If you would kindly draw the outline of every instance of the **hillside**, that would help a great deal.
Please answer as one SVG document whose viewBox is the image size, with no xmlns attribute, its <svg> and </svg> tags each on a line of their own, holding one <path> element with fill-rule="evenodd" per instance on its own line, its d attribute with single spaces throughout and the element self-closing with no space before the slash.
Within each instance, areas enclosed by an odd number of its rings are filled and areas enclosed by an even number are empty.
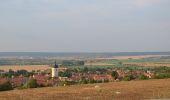
<svg viewBox="0 0 170 100">
<path fill-rule="evenodd" d="M 116 82 L 100 84 L 96 84 L 78 85 L 62 87 L 57 87 L 41 88 L 35 89 L 15 90 L 3 92 L 0 92 L 0 99 L 3 100 L 33 100 L 59 100 L 57 99 L 64 100 L 114 100 L 135 100 L 139 99 L 164 98 L 170 98 L 170 79 L 164 79 L 160 80 L 154 80 L 138 81 L 120 82 Z"/>
</svg>

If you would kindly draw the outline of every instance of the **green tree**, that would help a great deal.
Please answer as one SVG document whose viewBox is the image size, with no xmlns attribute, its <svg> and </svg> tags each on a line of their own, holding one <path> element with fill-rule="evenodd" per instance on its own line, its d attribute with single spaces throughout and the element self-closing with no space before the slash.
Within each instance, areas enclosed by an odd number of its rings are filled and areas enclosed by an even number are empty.
<svg viewBox="0 0 170 100">
<path fill-rule="evenodd" d="M 69 70 L 64 71 L 66 72 L 59 72 L 59 76 L 62 77 L 66 77 L 70 78 L 72 75 L 71 71 Z"/>
<path fill-rule="evenodd" d="M 117 63 L 120 65 L 124 64 L 120 61 L 120 62 Z"/>
<path fill-rule="evenodd" d="M 124 77 L 123 80 L 125 81 L 129 81 L 133 79 L 133 76 L 132 75 L 128 75 Z"/>
<path fill-rule="evenodd" d="M 93 79 L 88 81 L 90 82 L 88 83 L 92 83 L 93 85 L 93 83 L 97 83 L 97 81 Z"/>
<path fill-rule="evenodd" d="M 149 78 L 147 76 L 141 75 L 139 77 L 140 80 L 147 80 Z"/>
<path fill-rule="evenodd" d="M 83 72 L 86 73 L 89 71 L 88 67 L 84 67 Z"/>
<path fill-rule="evenodd" d="M 30 79 L 27 84 L 26 87 L 29 88 L 37 88 L 38 87 L 37 80 L 35 79 Z"/>
<path fill-rule="evenodd" d="M 112 71 L 112 74 L 111 74 L 114 79 L 117 79 L 119 75 L 118 75 L 117 71 Z"/>
</svg>

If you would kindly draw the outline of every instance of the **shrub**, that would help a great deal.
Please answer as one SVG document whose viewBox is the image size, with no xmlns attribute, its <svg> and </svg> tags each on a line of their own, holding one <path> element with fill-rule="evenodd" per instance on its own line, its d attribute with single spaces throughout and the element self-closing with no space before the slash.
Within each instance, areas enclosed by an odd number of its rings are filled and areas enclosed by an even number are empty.
<svg viewBox="0 0 170 100">
<path fill-rule="evenodd" d="M 82 82 L 80 83 L 84 84 L 88 84 L 88 80 L 82 80 Z"/>
<path fill-rule="evenodd" d="M 91 84 L 96 83 L 97 83 L 97 81 L 92 79 L 93 80 L 89 80 L 89 83 L 93 83 Z"/>
<path fill-rule="evenodd" d="M 30 79 L 26 85 L 27 88 L 37 88 L 38 86 L 37 81 L 34 79 Z"/>
<path fill-rule="evenodd" d="M 129 76 L 126 76 L 122 79 L 125 81 L 129 81 L 133 79 L 133 76 L 131 75 L 127 75 Z"/>
<path fill-rule="evenodd" d="M 61 81 L 57 84 L 60 86 L 62 86 L 66 85 L 66 81 Z"/>
<path fill-rule="evenodd" d="M 130 77 L 126 76 L 122 79 L 125 81 L 130 81 L 131 80 Z"/>
<path fill-rule="evenodd" d="M 140 80 L 147 80 L 149 78 L 147 76 L 141 75 L 139 77 Z"/>
<path fill-rule="evenodd" d="M 13 88 L 12 89 L 12 84 L 8 81 L 5 82 L 1 84 L 0 85 L 0 91 L 12 90 Z"/>
<path fill-rule="evenodd" d="M 104 80 L 104 83 L 108 83 L 110 81 L 108 80 Z"/>
<path fill-rule="evenodd" d="M 154 77 L 157 79 L 161 79 L 170 78 L 170 74 L 168 73 L 164 74 L 159 74 Z"/>
</svg>

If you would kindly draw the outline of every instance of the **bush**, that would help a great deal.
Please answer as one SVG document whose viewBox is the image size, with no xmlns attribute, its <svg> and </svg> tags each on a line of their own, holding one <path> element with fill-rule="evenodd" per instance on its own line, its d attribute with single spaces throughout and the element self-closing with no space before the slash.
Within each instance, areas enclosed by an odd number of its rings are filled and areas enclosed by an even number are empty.
<svg viewBox="0 0 170 100">
<path fill-rule="evenodd" d="M 166 74 L 159 74 L 154 77 L 157 79 L 161 79 L 170 78 L 170 74 L 168 73 Z"/>
<path fill-rule="evenodd" d="M 74 85 L 78 83 L 74 81 L 66 81 L 66 85 Z"/>
<path fill-rule="evenodd" d="M 103 81 L 102 80 L 98 80 L 97 83 L 102 83 Z"/>
<path fill-rule="evenodd" d="M 147 76 L 141 75 L 139 77 L 140 80 L 147 80 L 149 78 Z"/>
<path fill-rule="evenodd" d="M 108 83 L 110 81 L 108 80 L 104 80 L 104 83 Z"/>
<path fill-rule="evenodd" d="M 60 86 L 62 86 L 66 85 L 66 81 L 61 81 L 57 84 Z"/>
<path fill-rule="evenodd" d="M 38 86 L 37 81 L 34 79 L 30 79 L 26 85 L 27 88 L 37 88 Z"/>
<path fill-rule="evenodd" d="M 93 83 L 91 84 L 96 83 L 97 83 L 97 81 L 92 79 L 93 80 L 89 80 L 89 83 Z"/>
<path fill-rule="evenodd" d="M 12 89 L 12 84 L 8 81 L 5 82 L 1 84 L 0 85 L 0 91 L 12 90 L 13 88 Z"/>
<path fill-rule="evenodd" d="M 127 75 L 129 76 L 126 76 L 122 79 L 125 81 L 129 81 L 133 79 L 133 76 L 131 75 Z"/>
<path fill-rule="evenodd" d="M 130 81 L 131 80 L 130 77 L 126 76 L 122 79 L 125 81 Z"/>
<path fill-rule="evenodd" d="M 82 80 L 82 84 L 88 84 L 88 80 Z"/>
</svg>

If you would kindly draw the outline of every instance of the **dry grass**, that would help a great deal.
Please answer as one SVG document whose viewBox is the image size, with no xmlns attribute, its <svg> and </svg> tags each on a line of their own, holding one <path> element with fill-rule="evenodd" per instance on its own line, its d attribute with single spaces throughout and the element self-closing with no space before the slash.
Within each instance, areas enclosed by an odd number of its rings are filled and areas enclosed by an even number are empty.
<svg viewBox="0 0 170 100">
<path fill-rule="evenodd" d="M 154 99 L 161 98 L 170 98 L 170 79 L 164 79 L 160 80 L 153 80 L 139 81 L 121 82 L 117 82 L 101 84 L 94 84 L 82 85 L 78 85 L 62 87 L 54 87 L 46 88 L 32 89 L 20 90 L 16 90 L 4 92 L 0 92 L 0 100 L 47 100 L 132 100 L 149 99 L 156 98 Z"/>
<path fill-rule="evenodd" d="M 43 70 L 50 69 L 49 65 L 8 65 L 6 66 L 0 66 L 0 70 L 9 71 L 9 69 L 11 69 L 15 71 L 18 70 L 22 70 L 23 69 L 28 71 L 37 70 Z"/>
</svg>

